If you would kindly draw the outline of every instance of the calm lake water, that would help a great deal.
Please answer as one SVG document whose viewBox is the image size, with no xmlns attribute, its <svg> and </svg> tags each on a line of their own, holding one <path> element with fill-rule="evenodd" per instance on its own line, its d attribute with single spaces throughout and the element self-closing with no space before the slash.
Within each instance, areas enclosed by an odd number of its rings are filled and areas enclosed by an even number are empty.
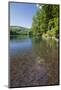
<svg viewBox="0 0 61 90">
<path fill-rule="evenodd" d="M 16 87 L 31 86 L 47 85 L 55 85 L 59 84 L 58 71 L 58 66 L 59 68 L 58 63 L 59 63 L 58 60 L 59 62 L 58 57 L 58 43 L 54 40 L 46 40 L 31 38 L 25 38 L 27 39 L 21 38 L 23 39 L 16 39 L 10 40 L 10 46 L 9 44 L 10 54 L 10 87 Z"/>
</svg>

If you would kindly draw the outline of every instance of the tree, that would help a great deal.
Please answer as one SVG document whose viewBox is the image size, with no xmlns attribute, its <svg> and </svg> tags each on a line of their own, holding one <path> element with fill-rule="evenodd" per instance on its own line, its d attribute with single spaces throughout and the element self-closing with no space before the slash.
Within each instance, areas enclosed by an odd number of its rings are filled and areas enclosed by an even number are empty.
<svg viewBox="0 0 61 90">
<path fill-rule="evenodd" d="M 38 6 L 39 8 L 35 16 L 33 16 L 32 29 L 32 31 L 33 35 L 38 36 L 36 35 L 41 36 L 42 36 L 43 33 L 47 33 L 47 32 L 49 29 L 48 30 L 49 24 L 53 19 L 54 22 L 54 18 L 58 18 L 59 16 L 58 9 L 59 11 L 59 6 L 57 5 L 46 5 L 48 4 L 44 5 L 40 5 L 40 3 Z M 56 27 L 55 22 L 50 25 L 51 27 L 54 26 L 54 28 Z M 40 9 L 40 7 L 41 7 L 41 8 Z M 57 23 L 58 23 L 58 22 L 57 21 Z M 53 24 L 54 24 L 54 25 L 53 26 Z M 57 26 L 58 26 L 58 25 L 57 24 Z M 55 29 L 53 29 L 53 30 L 54 30 Z M 50 34 L 50 31 L 49 32 Z M 56 34 L 57 34 L 57 33 L 56 32 Z"/>
</svg>

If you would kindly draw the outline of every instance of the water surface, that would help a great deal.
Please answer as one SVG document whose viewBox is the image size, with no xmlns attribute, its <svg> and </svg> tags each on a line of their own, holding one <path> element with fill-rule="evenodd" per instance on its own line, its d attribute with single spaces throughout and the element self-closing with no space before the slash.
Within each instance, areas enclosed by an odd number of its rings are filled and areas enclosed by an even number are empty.
<svg viewBox="0 0 61 90">
<path fill-rule="evenodd" d="M 58 79 L 58 43 L 54 40 L 44 40 L 36 38 L 25 38 L 27 39 L 21 38 L 23 39 L 14 39 L 10 40 L 10 87 L 17 87 L 28 86 L 32 86 L 47 85 L 54 85 L 58 84 L 59 80 Z"/>
</svg>

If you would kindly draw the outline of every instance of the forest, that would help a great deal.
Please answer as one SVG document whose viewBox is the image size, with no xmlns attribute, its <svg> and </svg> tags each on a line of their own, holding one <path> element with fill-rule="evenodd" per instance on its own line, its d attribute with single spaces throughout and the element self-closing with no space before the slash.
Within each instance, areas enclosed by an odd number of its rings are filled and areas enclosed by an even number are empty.
<svg viewBox="0 0 61 90">
<path fill-rule="evenodd" d="M 34 36 L 38 36 L 47 37 L 52 37 L 59 38 L 59 6 L 57 5 L 46 5 L 48 4 L 44 5 L 40 5 L 39 3 L 39 8 L 35 16 L 33 16 L 33 19 L 31 31 Z M 40 9 L 40 7 L 41 7 L 41 8 Z"/>
</svg>

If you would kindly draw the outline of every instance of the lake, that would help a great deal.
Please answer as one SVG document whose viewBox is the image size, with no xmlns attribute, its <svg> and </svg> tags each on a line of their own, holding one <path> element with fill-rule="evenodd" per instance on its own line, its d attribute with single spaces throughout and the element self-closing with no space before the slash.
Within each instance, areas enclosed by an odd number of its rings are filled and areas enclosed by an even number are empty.
<svg viewBox="0 0 61 90">
<path fill-rule="evenodd" d="M 9 45 L 10 65 L 10 87 L 16 87 L 31 86 L 49 85 L 55 85 L 59 84 L 59 70 L 58 70 L 59 68 L 58 63 L 59 65 L 59 60 L 58 56 L 59 58 L 58 51 L 58 42 L 55 42 L 57 41 L 51 39 L 47 40 L 45 40 L 38 38 L 33 38 L 35 37 L 31 38 L 27 37 L 28 38 L 23 38 L 11 39 Z"/>
</svg>

